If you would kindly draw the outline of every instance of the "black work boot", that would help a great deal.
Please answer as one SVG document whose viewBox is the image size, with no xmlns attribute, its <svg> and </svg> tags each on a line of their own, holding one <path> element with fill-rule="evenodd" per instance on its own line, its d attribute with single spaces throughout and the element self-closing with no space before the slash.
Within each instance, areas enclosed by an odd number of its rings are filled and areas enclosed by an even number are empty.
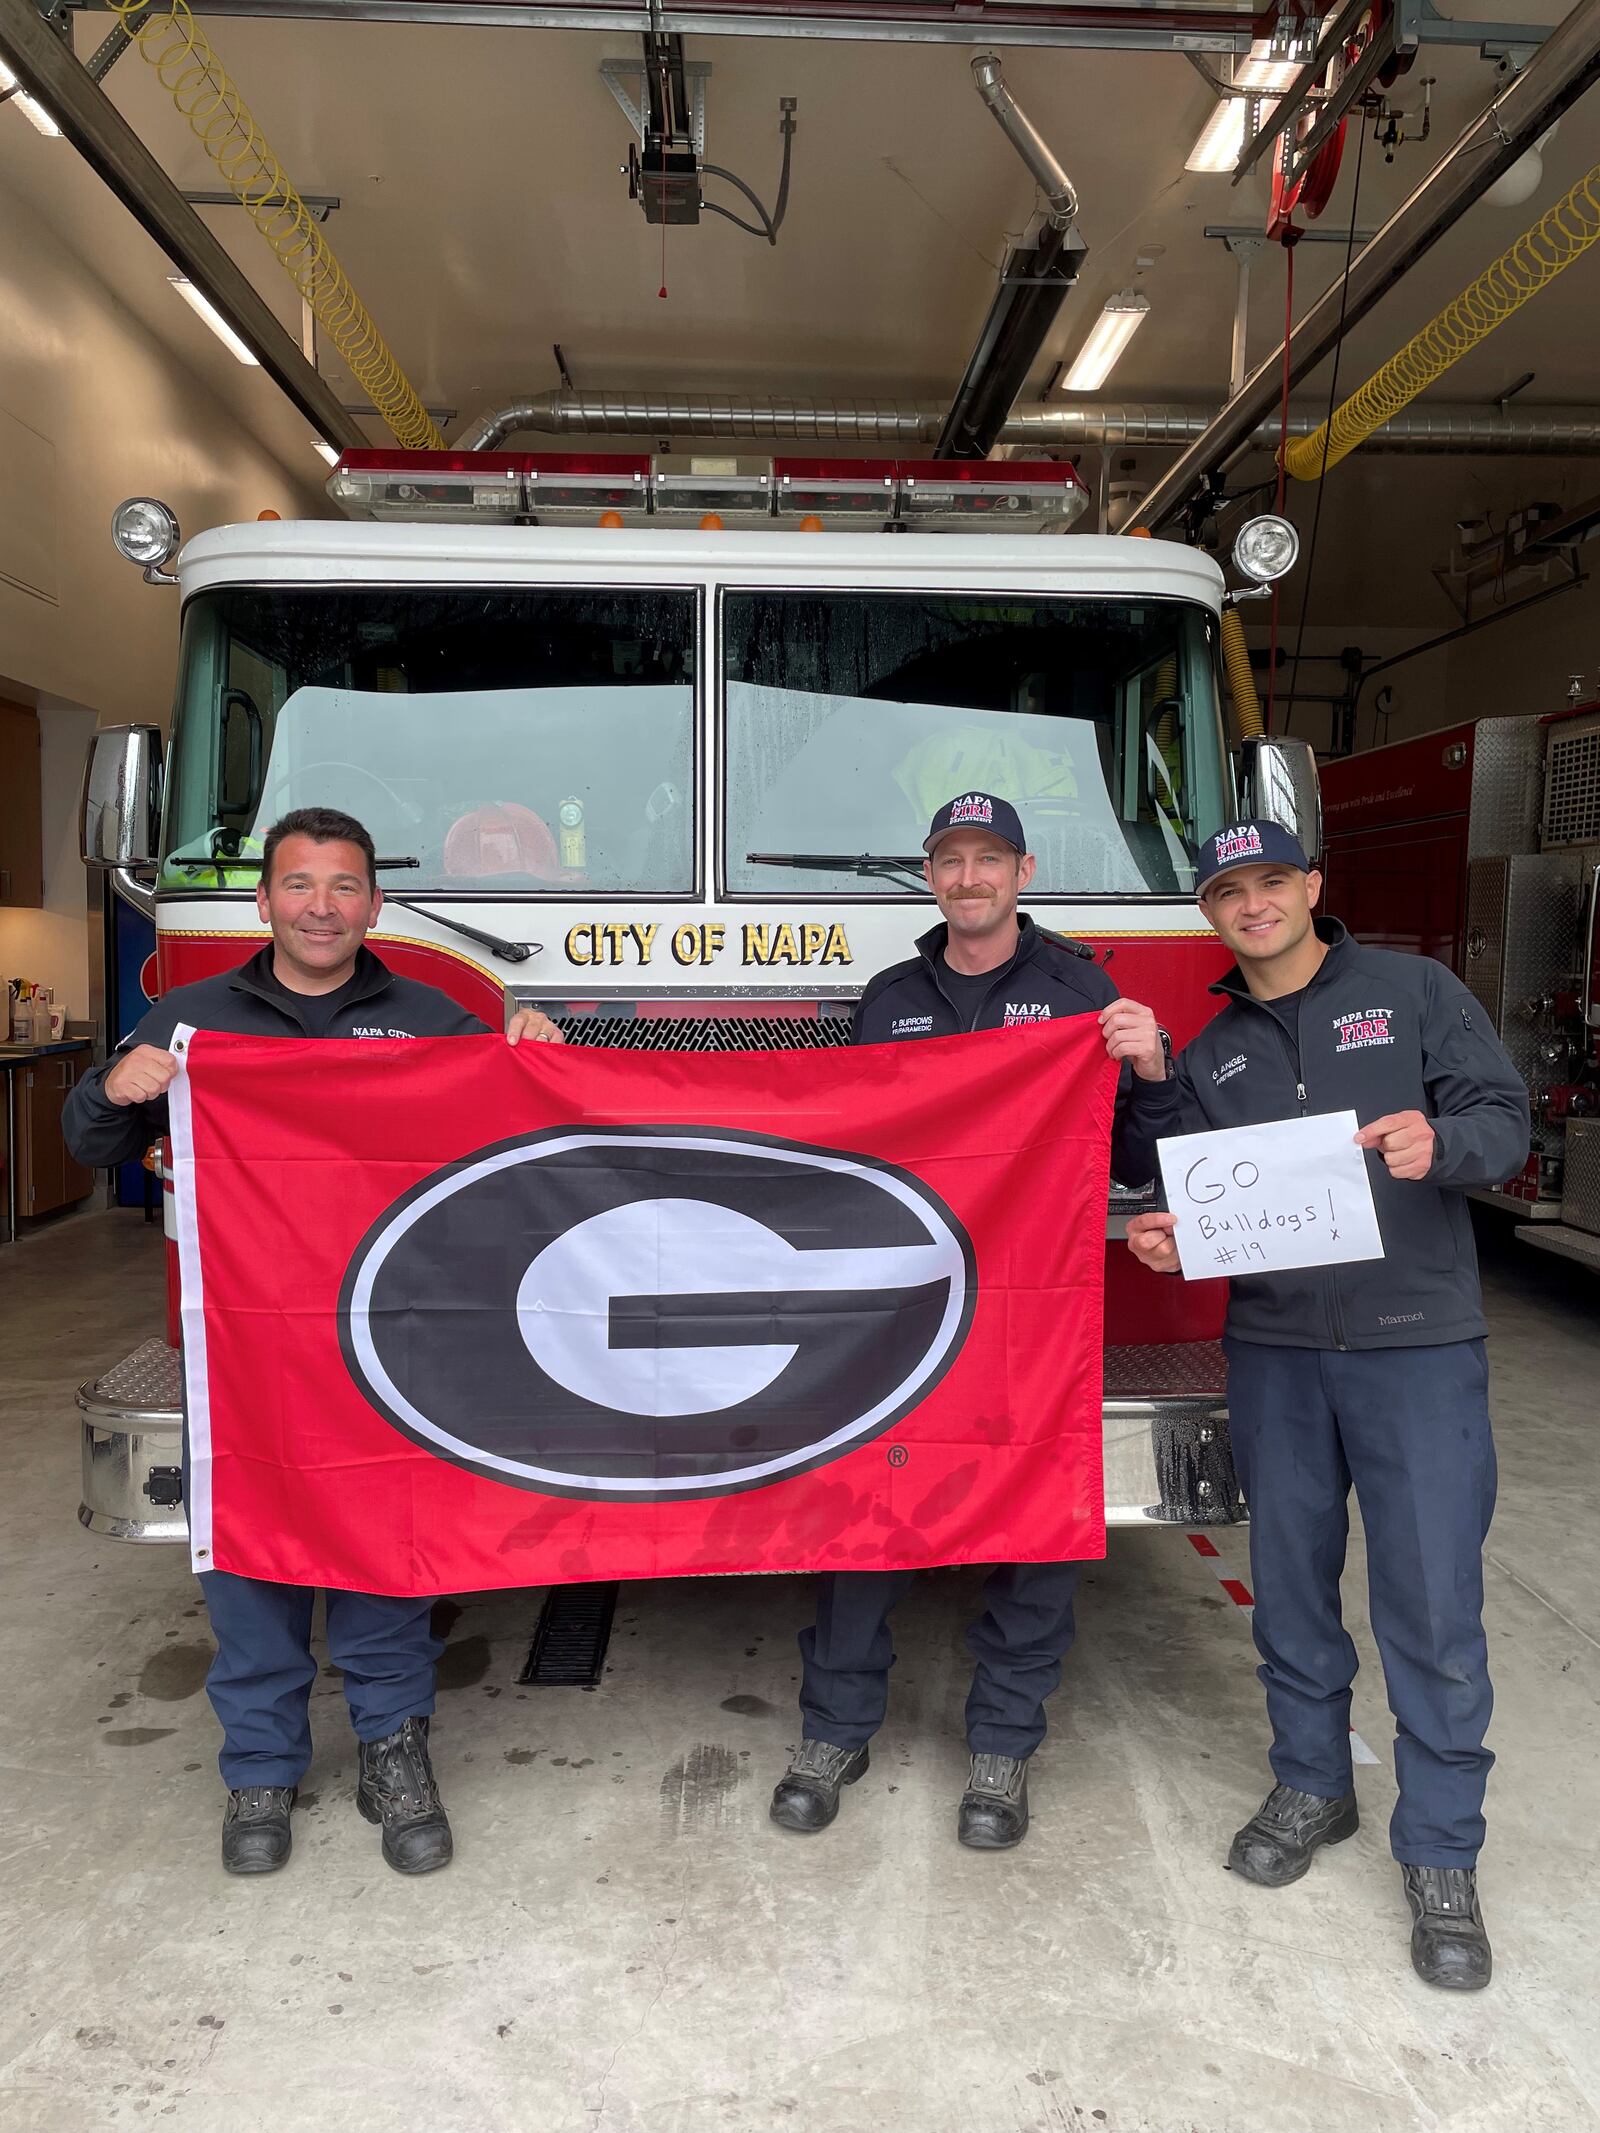
<svg viewBox="0 0 1600 2133">
<path fill-rule="evenodd" d="M 1481 1989 L 1491 1981 L 1493 1956 L 1479 1907 L 1475 1869 L 1426 1867 L 1403 1864 L 1401 1869 L 1405 1894 L 1413 1916 L 1411 1951 L 1413 1966 L 1424 1982 L 1450 1990 L 1467 1991 Z"/>
<path fill-rule="evenodd" d="M 268 1873 L 280 1869 L 288 1861 L 292 1846 L 291 1812 L 297 1796 L 296 1787 L 248 1786 L 229 1791 L 222 1832 L 222 1863 L 228 1872 L 239 1875 Z"/>
<path fill-rule="evenodd" d="M 1021 1843 L 1029 1824 L 1026 1760 L 989 1753 L 972 1754 L 968 1782 L 958 1810 L 958 1840 L 965 1846 L 980 1849 L 1006 1849 Z"/>
<path fill-rule="evenodd" d="M 452 1832 L 433 1776 L 427 1742 L 429 1720 L 425 1717 L 408 1719 L 398 1731 L 376 1742 L 360 1742 L 357 1807 L 367 1821 L 383 1824 L 382 1850 L 385 1861 L 398 1872 L 415 1876 L 448 1865 L 453 1855 Z"/>
<path fill-rule="evenodd" d="M 841 1785 L 856 1783 L 869 1766 L 869 1748 L 848 1749 L 820 1739 L 804 1739 L 774 1791 L 770 1807 L 770 1819 L 784 1827 L 800 1833 L 814 1833 L 828 1826 L 838 1814 Z"/>
<path fill-rule="evenodd" d="M 1254 1816 L 1234 1835 L 1227 1864 L 1229 1869 L 1264 1887 L 1284 1887 L 1307 1872 L 1314 1852 L 1323 1845 L 1341 1842 L 1355 1833 L 1359 1825 L 1357 1800 L 1353 1791 L 1333 1800 L 1277 1784 Z"/>
</svg>

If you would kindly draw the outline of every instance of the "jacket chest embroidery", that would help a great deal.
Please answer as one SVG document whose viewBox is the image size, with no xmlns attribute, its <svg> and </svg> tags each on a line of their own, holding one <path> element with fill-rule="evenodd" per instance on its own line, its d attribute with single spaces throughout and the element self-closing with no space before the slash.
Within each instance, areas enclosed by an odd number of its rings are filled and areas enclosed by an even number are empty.
<svg viewBox="0 0 1600 2133">
<path fill-rule="evenodd" d="M 1249 1063 L 1248 1055 L 1241 1053 L 1228 1060 L 1222 1065 L 1212 1071 L 1212 1078 L 1215 1085 L 1219 1086 L 1235 1077 L 1246 1069 Z"/>
<path fill-rule="evenodd" d="M 1395 1041 L 1391 1026 L 1394 1010 L 1390 1007 L 1368 1009 L 1335 1017 L 1333 1023 L 1337 1041 L 1336 1049 L 1339 1055 L 1362 1049 L 1393 1045 Z"/>
<path fill-rule="evenodd" d="M 351 1038 L 376 1038 L 380 1039 L 409 1038 L 413 1036 L 414 1032 L 392 1028 L 380 1028 L 373 1026 L 356 1026 L 350 1031 Z"/>
<path fill-rule="evenodd" d="M 1047 1003 L 1013 1003 L 1007 1002 L 1003 1027 L 1040 1022 L 1052 1019 L 1052 1010 Z"/>
<path fill-rule="evenodd" d="M 890 1030 L 890 1037 L 909 1037 L 930 1034 L 933 1027 L 933 1016 L 901 1016 L 892 1022 Z"/>
</svg>

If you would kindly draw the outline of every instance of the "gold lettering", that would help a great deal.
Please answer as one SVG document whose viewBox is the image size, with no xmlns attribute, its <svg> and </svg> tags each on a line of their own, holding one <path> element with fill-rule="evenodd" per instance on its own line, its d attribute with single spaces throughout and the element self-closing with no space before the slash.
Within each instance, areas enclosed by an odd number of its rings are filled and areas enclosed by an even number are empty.
<svg viewBox="0 0 1600 2133">
<path fill-rule="evenodd" d="M 707 925 L 704 930 L 705 938 L 704 961 L 710 963 L 721 953 L 725 942 L 725 928 L 723 924 L 714 922 Z"/>
<path fill-rule="evenodd" d="M 766 965 L 772 960 L 771 938 L 772 930 L 768 924 L 746 922 L 743 928 L 743 962 L 747 965 Z"/>
<path fill-rule="evenodd" d="M 802 950 L 802 960 L 808 964 L 818 957 L 826 937 L 827 929 L 822 924 L 807 923 L 801 928 Z"/>
<path fill-rule="evenodd" d="M 655 922 L 641 923 L 631 923 L 628 929 L 633 936 L 638 948 L 640 965 L 647 965 L 651 960 L 653 941 L 659 929 L 659 924 Z"/>
<path fill-rule="evenodd" d="M 691 924 L 683 924 L 676 928 L 671 939 L 671 955 L 680 966 L 689 966 L 699 961 L 701 936 L 699 927 Z"/>
<path fill-rule="evenodd" d="M 580 966 L 592 965 L 596 959 L 594 949 L 594 927 L 579 924 L 569 928 L 565 941 L 565 952 L 570 963 Z"/>
<path fill-rule="evenodd" d="M 836 922 L 829 927 L 827 942 L 821 959 L 824 964 L 837 963 L 850 964 L 853 960 L 843 924 Z"/>
<path fill-rule="evenodd" d="M 772 945 L 771 959 L 773 963 L 797 963 L 802 960 L 794 926 L 788 922 L 783 922 L 778 928 Z"/>
<path fill-rule="evenodd" d="M 627 929 L 621 922 L 611 922 L 598 929 L 604 935 L 608 952 L 603 959 L 613 965 L 619 965 L 623 959 L 623 939 Z"/>
</svg>

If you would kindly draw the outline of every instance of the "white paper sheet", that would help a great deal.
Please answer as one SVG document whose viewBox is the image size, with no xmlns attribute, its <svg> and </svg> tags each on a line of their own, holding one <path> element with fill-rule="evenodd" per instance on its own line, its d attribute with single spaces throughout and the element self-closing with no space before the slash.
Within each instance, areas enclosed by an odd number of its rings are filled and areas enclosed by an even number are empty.
<svg viewBox="0 0 1600 2133">
<path fill-rule="evenodd" d="M 1178 1218 L 1175 1236 L 1185 1279 L 1207 1279 L 1384 1257 L 1364 1151 L 1355 1145 L 1356 1113 L 1345 1111 L 1161 1139 L 1157 1145 L 1168 1209 Z"/>
</svg>

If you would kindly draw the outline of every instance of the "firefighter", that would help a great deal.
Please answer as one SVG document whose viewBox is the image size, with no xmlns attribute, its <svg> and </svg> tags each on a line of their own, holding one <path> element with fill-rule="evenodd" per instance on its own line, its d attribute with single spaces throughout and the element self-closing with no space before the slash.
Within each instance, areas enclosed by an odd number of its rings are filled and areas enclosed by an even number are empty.
<svg viewBox="0 0 1600 2133">
<path fill-rule="evenodd" d="M 1530 1114 L 1525 1087 L 1474 997 L 1436 960 L 1362 946 L 1337 921 L 1314 916 L 1322 879 L 1293 837 L 1271 821 L 1231 824 L 1201 848 L 1199 903 L 1237 965 L 1216 987 L 1224 1008 L 1182 1052 L 1169 1093 L 1173 1132 L 1243 1125 L 1349 1109 L 1357 1115 L 1384 1246 L 1382 1259 L 1233 1279 L 1227 1309 L 1228 1403 L 1234 1454 L 1249 1507 L 1255 1637 L 1271 1726 L 1274 1787 L 1232 1841 L 1229 1868 L 1263 1887 L 1282 1887 L 1306 1873 L 1315 1852 L 1357 1830 L 1348 1721 L 1357 1657 L 1339 1608 L 1352 1482 L 1366 1533 L 1371 1620 L 1396 1721 L 1397 1800 L 1389 1834 L 1412 1918 L 1411 1960 L 1425 1982 L 1465 1991 L 1488 1984 L 1492 1960 L 1477 1893 L 1491 1693 L 1482 1620 L 1482 1552 L 1496 1490 L 1480 1290 L 1466 1191 L 1499 1184 L 1526 1162 Z M 1173 1213 L 1134 1216 L 1128 1245 L 1147 1268 L 1177 1271 Z"/>
<path fill-rule="evenodd" d="M 1150 1009 L 1120 998 L 1088 947 L 1039 929 L 1017 906 L 1036 871 L 1016 809 L 1004 798 L 973 791 L 950 801 L 935 815 L 924 845 L 924 875 L 945 920 L 921 938 L 916 956 L 875 976 L 856 1009 L 852 1041 L 872 1044 L 995 1029 L 1080 1014 L 1097 1015 L 1109 1056 L 1121 1066 L 1111 1166 L 1122 1181 L 1140 1185 L 1154 1176 L 1154 1137 L 1145 1127 L 1146 1093 L 1168 1075 L 1167 1043 Z M 972 1848 L 996 1851 L 1019 1844 L 1028 1828 L 1027 1761 L 1045 1734 L 1044 1701 L 1055 1688 L 1074 1633 L 1073 1603 L 1079 1563 L 996 1566 L 985 1583 L 986 1612 L 967 1634 L 976 1667 L 965 1713 L 971 1765 L 957 1816 L 957 1838 Z M 802 1743 L 773 1793 L 770 1817 L 787 1829 L 809 1834 L 830 1825 L 838 1812 L 841 1785 L 854 1783 L 868 1767 L 868 1743 L 885 1716 L 893 1649 L 888 1616 L 915 1576 L 911 1571 L 825 1573 L 819 1580 L 817 1620 L 800 1635 Z"/>
<path fill-rule="evenodd" d="M 290 1038 L 485 1035 L 487 1026 L 437 988 L 396 976 L 363 944 L 382 907 L 372 840 L 359 822 L 332 809 L 306 808 L 287 814 L 267 833 L 262 851 L 256 904 L 273 940 L 240 969 L 165 994 L 104 1066 L 81 1081 L 65 1107 L 64 1134 L 75 1157 L 89 1166 L 111 1166 L 137 1155 L 168 1130 L 167 1091 L 179 1065 L 168 1046 L 178 1023 L 212 1031 Z M 291 1811 L 312 1750 L 307 1706 L 317 1667 L 309 1649 L 314 1591 L 215 1571 L 199 1575 L 217 1648 L 206 1686 L 224 1735 L 219 1767 L 228 1791 L 222 1830 L 222 1863 L 233 1874 L 259 1874 L 282 1868 L 292 1850 Z M 430 1601 L 329 1590 L 325 1620 L 330 1656 L 340 1669 L 359 1748 L 358 1809 L 382 1827 L 382 1856 L 398 1872 L 420 1875 L 449 1863 L 454 1843 L 428 1755 L 439 1644 L 430 1630 Z M 562 1041 L 544 1016 L 522 1009 L 507 1030 L 509 1041 Z"/>
</svg>

